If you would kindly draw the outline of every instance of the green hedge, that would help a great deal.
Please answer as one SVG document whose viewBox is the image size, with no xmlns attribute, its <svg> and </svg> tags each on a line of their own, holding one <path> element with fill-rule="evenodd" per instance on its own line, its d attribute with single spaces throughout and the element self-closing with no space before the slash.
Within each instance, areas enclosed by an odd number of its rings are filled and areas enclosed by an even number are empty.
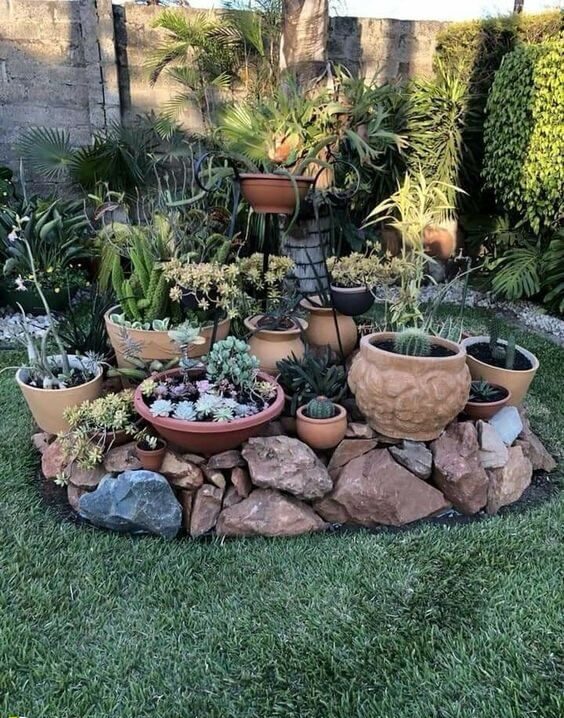
<svg viewBox="0 0 564 718">
<path fill-rule="evenodd" d="M 506 55 L 495 77 L 488 99 L 484 129 L 484 177 L 489 187 L 493 188 L 498 204 L 503 210 L 513 212 L 518 218 L 524 218 L 535 232 L 557 224 L 563 213 L 564 175 L 564 136 L 561 128 L 564 115 L 564 76 L 562 72 L 562 59 L 564 55 L 564 38 L 533 45 L 524 45 Z"/>
</svg>

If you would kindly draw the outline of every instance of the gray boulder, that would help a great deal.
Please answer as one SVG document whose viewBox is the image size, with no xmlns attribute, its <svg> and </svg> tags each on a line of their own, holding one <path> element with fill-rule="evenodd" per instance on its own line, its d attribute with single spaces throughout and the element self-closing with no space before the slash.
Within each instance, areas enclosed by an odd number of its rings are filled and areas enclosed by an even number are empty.
<svg viewBox="0 0 564 718">
<path fill-rule="evenodd" d="M 117 531 L 135 533 L 153 533 L 168 539 L 174 538 L 180 529 L 182 521 L 182 508 L 165 477 L 153 471 L 142 470 L 134 471 L 130 470 L 122 473 L 117 478 L 107 475 L 101 480 L 96 490 L 80 496 L 78 508 L 80 515 L 95 525 Z"/>
</svg>

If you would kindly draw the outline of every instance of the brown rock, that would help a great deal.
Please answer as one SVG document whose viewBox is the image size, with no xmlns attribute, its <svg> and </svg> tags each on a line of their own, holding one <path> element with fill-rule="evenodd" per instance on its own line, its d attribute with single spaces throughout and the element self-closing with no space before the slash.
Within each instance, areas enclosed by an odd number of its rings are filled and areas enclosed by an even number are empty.
<svg viewBox="0 0 564 718">
<path fill-rule="evenodd" d="M 194 490 L 200 487 L 203 483 L 203 475 L 202 471 L 199 467 L 182 457 L 169 450 L 167 450 L 159 473 L 165 476 L 173 487 L 188 490 Z"/>
<path fill-rule="evenodd" d="M 69 483 L 67 486 L 67 498 L 70 505 L 73 510 L 78 513 L 79 511 L 79 501 L 82 495 L 88 491 Z"/>
<path fill-rule="evenodd" d="M 520 438 L 516 441 L 516 445 L 522 448 L 524 456 L 531 460 L 533 471 L 541 470 L 549 473 L 555 469 L 558 464 L 544 446 L 542 442 L 536 434 L 529 430 L 524 436 L 524 438 Z"/>
<path fill-rule="evenodd" d="M 215 525 L 221 509 L 223 491 L 218 487 L 206 484 L 199 488 L 195 495 L 193 502 L 190 523 L 190 535 L 193 537 L 201 536 L 211 530 Z"/>
<path fill-rule="evenodd" d="M 377 524 L 400 526 L 438 513 L 450 507 L 442 493 L 395 462 L 387 449 L 376 449 L 351 461 L 343 468 L 332 492 L 327 496 L 314 504 L 314 509 L 326 520 L 333 523 L 348 523 L 370 526 Z"/>
<path fill-rule="evenodd" d="M 248 471 L 246 469 L 239 467 L 235 467 L 231 474 L 231 481 L 237 492 L 241 497 L 246 498 L 252 492 L 252 485 Z"/>
<path fill-rule="evenodd" d="M 472 514 L 478 512 L 487 503 L 488 478 L 480 459 L 480 450 L 475 425 L 470 422 L 454 422 L 448 426 L 441 436 L 431 444 L 434 461 L 433 479 L 439 488 L 458 510 L 466 514 Z"/>
<path fill-rule="evenodd" d="M 331 490 L 332 482 L 327 469 L 309 447 L 298 439 L 283 436 L 251 438 L 244 447 L 242 453 L 248 464 L 252 483 L 261 488 L 273 488 L 285 491 L 299 498 L 306 499 L 320 498 Z"/>
<path fill-rule="evenodd" d="M 196 454 L 190 453 L 182 454 L 182 458 L 187 461 L 197 466 L 200 466 L 206 462 L 205 457 Z"/>
<path fill-rule="evenodd" d="M 39 453 L 43 454 L 52 441 L 54 440 L 55 436 L 46 432 L 39 432 L 32 435 L 32 442 L 35 448 Z"/>
<path fill-rule="evenodd" d="M 104 467 L 107 472 L 115 472 L 120 473 L 129 470 L 136 470 L 141 468 L 141 463 L 136 455 L 135 442 L 130 442 L 120 446 L 114 447 L 108 451 L 103 460 Z"/>
<path fill-rule="evenodd" d="M 223 509 L 227 508 L 243 501 L 244 497 L 239 494 L 234 486 L 230 486 L 227 490 L 224 497 L 223 502 Z"/>
<path fill-rule="evenodd" d="M 373 439 L 344 439 L 336 448 L 328 465 L 328 471 L 333 479 L 337 478 L 340 469 L 352 460 L 376 448 L 378 442 Z"/>
<path fill-rule="evenodd" d="M 500 507 L 510 504 L 518 500 L 531 481 L 533 468 L 531 462 L 524 454 L 521 446 L 514 446 L 509 448 L 509 458 L 507 463 L 503 468 L 488 470 L 489 481 L 487 511 L 491 514 L 496 513 Z"/>
<path fill-rule="evenodd" d="M 56 440 L 48 446 L 42 454 L 41 465 L 43 475 L 50 480 L 65 472 L 67 466 L 72 458 L 67 455 L 60 442 Z"/>
<path fill-rule="evenodd" d="M 234 449 L 219 453 L 210 457 L 207 463 L 207 467 L 210 469 L 231 469 L 240 466 L 244 466 L 245 464 L 240 451 Z"/>
<path fill-rule="evenodd" d="M 285 496 L 276 490 L 268 489 L 257 489 L 252 492 L 249 497 L 233 506 L 224 509 L 219 516 L 216 531 L 219 535 L 236 536 L 256 535 L 273 536 L 292 536 L 324 529 L 326 525 L 310 506 L 296 499 Z"/>
<path fill-rule="evenodd" d="M 81 467 L 74 461 L 68 468 L 66 472 L 69 482 L 76 487 L 88 490 L 94 490 L 99 484 L 102 478 L 108 473 L 102 465 L 98 465 L 92 469 L 86 469 Z"/>
<path fill-rule="evenodd" d="M 224 490 L 226 486 L 226 479 L 222 471 L 218 470 L 211 469 L 208 467 L 204 467 L 203 470 L 205 476 L 207 480 L 216 486 Z"/>
<path fill-rule="evenodd" d="M 476 425 L 480 448 L 480 459 L 482 466 L 486 469 L 501 468 L 506 465 L 508 458 L 508 449 L 495 427 L 487 422 L 481 420 L 476 422 Z"/>
<path fill-rule="evenodd" d="M 191 514 L 194 496 L 193 492 L 184 490 L 179 490 L 175 492 L 175 494 L 182 508 L 182 525 L 186 533 L 190 531 Z"/>
<path fill-rule="evenodd" d="M 361 439 L 373 439 L 376 433 L 368 424 L 360 422 L 350 422 L 347 427 L 346 438 Z"/>
</svg>

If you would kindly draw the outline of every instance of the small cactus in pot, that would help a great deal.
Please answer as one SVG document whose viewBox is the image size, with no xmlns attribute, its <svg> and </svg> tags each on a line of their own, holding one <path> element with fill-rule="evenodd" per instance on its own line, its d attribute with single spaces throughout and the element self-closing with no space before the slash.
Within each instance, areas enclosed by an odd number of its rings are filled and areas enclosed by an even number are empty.
<svg viewBox="0 0 564 718">
<path fill-rule="evenodd" d="M 421 330 L 413 328 L 404 330 L 395 335 L 394 342 L 394 353 L 416 357 L 428 357 L 431 353 L 431 344 L 430 337 Z"/>
<path fill-rule="evenodd" d="M 347 414 L 344 408 L 322 395 L 310 400 L 305 406 L 298 408 L 296 416 L 296 430 L 299 438 L 312 448 L 321 450 L 333 448 L 344 438 L 347 427 Z"/>
</svg>

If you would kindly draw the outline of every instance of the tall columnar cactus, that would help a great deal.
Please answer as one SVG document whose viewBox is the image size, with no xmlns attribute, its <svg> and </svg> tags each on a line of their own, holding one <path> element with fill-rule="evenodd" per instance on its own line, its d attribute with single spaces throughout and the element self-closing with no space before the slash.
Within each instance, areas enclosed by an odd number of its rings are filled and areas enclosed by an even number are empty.
<svg viewBox="0 0 564 718">
<path fill-rule="evenodd" d="M 336 413 L 336 406 L 326 397 L 320 396 L 311 400 L 310 400 L 306 407 L 305 412 L 309 418 L 322 420 L 332 418 Z"/>
<path fill-rule="evenodd" d="M 430 355 L 431 351 L 431 344 L 429 336 L 419 329 L 406 329 L 396 335 L 394 339 L 394 349 L 395 353 L 417 357 L 426 357 Z"/>
</svg>

